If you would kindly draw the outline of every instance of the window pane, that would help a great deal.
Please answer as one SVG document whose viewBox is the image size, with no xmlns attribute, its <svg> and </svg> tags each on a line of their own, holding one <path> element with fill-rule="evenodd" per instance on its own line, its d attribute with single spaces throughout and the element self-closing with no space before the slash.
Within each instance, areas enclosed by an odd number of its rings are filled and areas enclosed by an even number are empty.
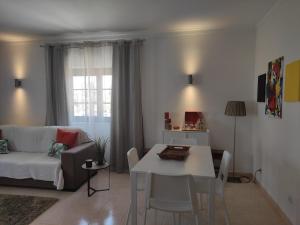
<svg viewBox="0 0 300 225">
<path fill-rule="evenodd" d="M 111 103 L 111 90 L 103 90 L 103 103 Z"/>
<path fill-rule="evenodd" d="M 74 90 L 73 93 L 74 93 L 73 95 L 74 99 L 73 97 L 74 103 L 78 102 L 76 103 L 84 103 L 85 101 L 85 91 L 83 90 Z"/>
<path fill-rule="evenodd" d="M 85 116 L 85 104 L 79 104 L 75 103 L 74 106 L 74 116 Z"/>
<path fill-rule="evenodd" d="M 84 103 L 85 101 L 85 91 L 83 90 L 73 90 L 73 97 L 74 103 Z"/>
<path fill-rule="evenodd" d="M 111 105 L 109 104 L 103 104 L 103 117 L 111 117 Z"/>
<path fill-rule="evenodd" d="M 73 76 L 73 89 L 83 89 L 85 88 L 84 85 L 85 76 Z"/>
<path fill-rule="evenodd" d="M 88 109 L 87 111 L 88 115 L 89 116 L 97 116 L 97 104 L 89 104 L 87 105 Z"/>
<path fill-rule="evenodd" d="M 86 88 L 89 89 L 97 89 L 97 83 L 96 76 L 86 76 Z"/>
<path fill-rule="evenodd" d="M 111 89 L 112 87 L 112 75 L 103 75 L 102 78 L 102 83 L 103 89 Z"/>
<path fill-rule="evenodd" d="M 97 90 L 88 90 L 87 93 L 87 102 L 93 103 L 91 102 L 97 102 Z"/>
</svg>

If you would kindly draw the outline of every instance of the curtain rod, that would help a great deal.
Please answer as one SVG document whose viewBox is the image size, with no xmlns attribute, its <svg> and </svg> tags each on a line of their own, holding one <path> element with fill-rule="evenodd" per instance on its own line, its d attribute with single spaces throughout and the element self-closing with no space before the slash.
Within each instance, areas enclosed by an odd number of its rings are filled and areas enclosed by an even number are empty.
<svg viewBox="0 0 300 225">
<path fill-rule="evenodd" d="M 111 41 L 113 40 L 105 41 L 88 41 L 80 42 L 62 43 L 52 43 L 40 45 L 40 47 L 42 47 L 53 46 L 53 47 L 61 45 L 63 46 L 70 47 L 81 47 L 86 44 L 86 45 L 90 44 L 95 45 L 101 45 L 105 46 L 105 44 L 109 44 L 113 43 L 122 42 L 122 41 L 127 42 L 136 41 L 144 43 L 143 42 L 147 39 L 134 39 L 130 40 L 122 39 L 123 40 L 119 40 Z"/>
</svg>

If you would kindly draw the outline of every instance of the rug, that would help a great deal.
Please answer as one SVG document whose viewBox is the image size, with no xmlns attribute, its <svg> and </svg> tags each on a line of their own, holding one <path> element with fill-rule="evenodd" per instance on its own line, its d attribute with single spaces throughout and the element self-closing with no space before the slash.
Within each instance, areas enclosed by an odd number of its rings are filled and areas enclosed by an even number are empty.
<svg viewBox="0 0 300 225">
<path fill-rule="evenodd" d="M 53 198 L 39 197 L 31 196 L 9 195 L 4 195 L 0 194 L 0 225 L 28 225 L 35 219 L 58 201 L 58 199 Z"/>
</svg>

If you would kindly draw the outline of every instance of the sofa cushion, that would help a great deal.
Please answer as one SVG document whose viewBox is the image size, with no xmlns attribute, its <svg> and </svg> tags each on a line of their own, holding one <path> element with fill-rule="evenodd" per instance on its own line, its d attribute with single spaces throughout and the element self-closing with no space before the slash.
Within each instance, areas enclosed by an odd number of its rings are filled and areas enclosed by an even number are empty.
<svg viewBox="0 0 300 225">
<path fill-rule="evenodd" d="M 42 152 L 47 153 L 49 147 L 53 140 L 55 140 L 56 133 L 56 129 L 47 129 L 44 127 L 15 127 L 14 130 L 13 145 L 15 146 L 15 150 L 17 151 L 26 152 Z"/>
<path fill-rule="evenodd" d="M 0 139 L 0 154 L 8 154 L 9 153 L 8 148 L 8 141 L 6 140 Z"/>
<path fill-rule="evenodd" d="M 66 145 L 62 143 L 52 142 L 51 146 L 49 147 L 48 156 L 50 157 L 54 157 L 60 159 L 61 159 L 61 153 L 66 150 L 68 149 L 67 145 Z"/>
<path fill-rule="evenodd" d="M 78 133 L 79 132 L 72 132 L 60 129 L 57 129 L 56 140 L 57 143 L 63 143 L 63 144 L 68 146 L 68 148 L 71 148 L 75 146 L 76 144 Z"/>
<path fill-rule="evenodd" d="M 18 179 L 22 179 L 31 178 L 36 180 L 53 181 L 54 183 L 58 183 L 59 176 L 61 169 L 61 164 L 60 160 L 52 157 L 48 157 L 46 153 L 38 153 L 16 152 L 10 152 L 9 154 L 1 155 L 0 160 L 0 177 L 5 177 Z"/>
<path fill-rule="evenodd" d="M 76 142 L 76 146 L 81 144 L 88 143 L 92 141 L 88 136 L 86 132 L 85 132 L 79 128 L 74 127 L 62 126 L 49 126 L 49 128 L 56 129 L 61 129 L 65 131 L 74 132 L 78 132 L 78 136 Z"/>
<path fill-rule="evenodd" d="M 8 149 L 11 151 L 34 152 L 42 152 L 47 153 L 48 149 L 52 142 L 56 140 L 56 133 L 58 128 L 68 131 L 73 132 L 78 132 L 78 137 L 76 143 L 78 145 L 89 142 L 91 141 L 85 132 L 78 128 L 68 127 L 49 126 L 39 127 L 23 127 L 12 125 L 1 125 L 0 128 L 2 131 L 2 137 L 8 140 Z"/>
</svg>

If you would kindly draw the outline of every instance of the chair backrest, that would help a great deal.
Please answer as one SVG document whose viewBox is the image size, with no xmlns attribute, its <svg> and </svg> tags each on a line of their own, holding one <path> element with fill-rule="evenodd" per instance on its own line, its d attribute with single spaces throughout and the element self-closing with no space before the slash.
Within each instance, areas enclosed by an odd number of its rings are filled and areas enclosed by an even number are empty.
<svg viewBox="0 0 300 225">
<path fill-rule="evenodd" d="M 172 138 L 170 142 L 170 144 L 185 145 L 197 145 L 197 140 L 192 138 Z"/>
<path fill-rule="evenodd" d="M 129 171 L 136 165 L 139 160 L 137 149 L 134 147 L 130 149 L 127 153 L 127 158 L 129 167 Z"/>
<path fill-rule="evenodd" d="M 190 211 L 197 213 L 199 209 L 198 204 L 197 196 L 195 190 L 195 184 L 192 176 L 188 175 L 173 176 L 156 174 L 152 173 L 148 173 L 146 179 L 146 208 L 154 208 L 162 210 L 171 211 L 179 211 L 182 205 L 190 204 Z"/>
<path fill-rule="evenodd" d="M 218 179 L 222 182 L 223 186 L 227 181 L 229 168 L 231 159 L 231 155 L 228 151 L 224 151 L 223 154 L 222 158 L 219 172 L 218 177 Z"/>
</svg>

